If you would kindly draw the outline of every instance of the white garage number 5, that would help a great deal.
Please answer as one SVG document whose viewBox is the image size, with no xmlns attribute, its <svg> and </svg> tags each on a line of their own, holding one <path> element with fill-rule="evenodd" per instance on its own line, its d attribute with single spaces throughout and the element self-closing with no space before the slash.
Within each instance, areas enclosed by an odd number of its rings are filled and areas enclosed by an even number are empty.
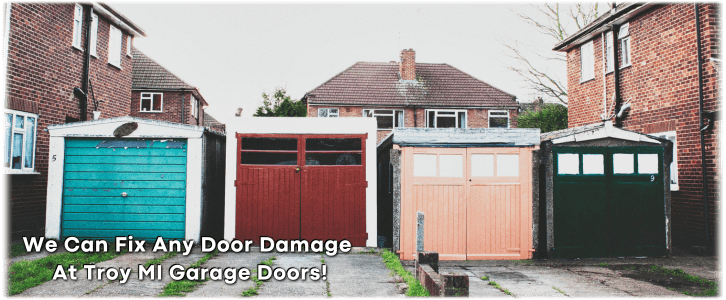
<svg viewBox="0 0 726 300">
<path fill-rule="evenodd" d="M 56 156 L 58 155 L 53 155 L 52 158 L 53 163 L 55 160 L 56 162 Z"/>
</svg>

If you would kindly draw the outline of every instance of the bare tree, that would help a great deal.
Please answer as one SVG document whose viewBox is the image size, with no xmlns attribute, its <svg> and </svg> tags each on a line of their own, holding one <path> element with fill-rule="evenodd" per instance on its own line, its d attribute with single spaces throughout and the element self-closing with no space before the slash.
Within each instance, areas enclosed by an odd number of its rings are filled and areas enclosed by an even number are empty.
<svg viewBox="0 0 726 300">
<path fill-rule="evenodd" d="M 546 3 L 542 5 L 530 5 L 538 12 L 532 16 L 521 13 L 517 14 L 520 18 L 543 34 L 552 38 L 552 45 L 562 41 L 568 37 L 570 33 L 579 30 L 598 18 L 599 12 L 604 6 L 597 3 L 585 4 L 580 3 L 568 4 L 566 8 L 561 8 L 559 3 L 552 4 Z M 558 76 L 542 65 L 536 65 L 531 56 L 535 55 L 548 61 L 557 61 L 566 62 L 566 55 L 558 52 L 531 49 L 527 46 L 523 46 L 519 43 L 511 44 L 504 43 L 509 50 L 508 56 L 514 60 L 515 64 L 507 67 L 521 76 L 529 87 L 537 94 L 543 94 L 549 98 L 555 98 L 567 105 L 567 90 L 566 81 L 560 80 Z"/>
</svg>

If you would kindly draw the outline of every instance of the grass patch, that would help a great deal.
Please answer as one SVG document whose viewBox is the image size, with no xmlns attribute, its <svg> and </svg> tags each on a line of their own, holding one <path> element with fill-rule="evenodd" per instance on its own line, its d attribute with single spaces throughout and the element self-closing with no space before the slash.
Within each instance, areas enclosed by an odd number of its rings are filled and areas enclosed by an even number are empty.
<svg viewBox="0 0 726 300">
<path fill-rule="evenodd" d="M 249 297 L 259 295 L 259 292 L 258 292 L 261 287 L 263 283 L 263 281 L 258 279 L 258 275 L 255 275 L 251 277 L 251 279 L 255 284 L 252 288 L 251 286 L 248 290 L 243 291 L 242 296 L 245 297 Z M 261 261 L 260 264 L 265 264 L 263 265 L 271 266 L 274 264 L 274 260 L 276 260 L 276 257 L 272 256 L 266 260 Z M 252 272 L 256 272 L 258 270 L 252 270 Z M 263 269 L 263 273 L 267 271 Z M 267 275 L 266 273 L 261 275 L 263 275 L 263 276 Z"/>
<path fill-rule="evenodd" d="M 15 257 L 27 254 L 28 253 L 26 250 L 23 242 L 19 242 L 21 243 L 18 243 L 11 245 L 10 250 L 10 258 Z"/>
<path fill-rule="evenodd" d="M 485 281 L 489 281 L 490 278 L 489 275 L 484 275 L 486 276 L 481 277 L 481 280 Z"/>
<path fill-rule="evenodd" d="M 512 295 L 511 292 L 508 291 L 508 289 L 505 289 L 499 285 L 499 284 L 494 281 L 490 281 L 489 284 L 493 286 L 503 292 L 508 295 Z"/>
<path fill-rule="evenodd" d="M 16 295 L 28 289 L 42 284 L 51 280 L 55 271 L 57 265 L 63 265 L 67 273 L 70 264 L 81 270 L 84 264 L 92 264 L 112 259 L 125 253 L 127 251 L 117 252 L 113 251 L 98 253 L 85 253 L 81 252 L 71 253 L 63 253 L 53 254 L 43 258 L 31 261 L 18 261 L 11 266 L 9 272 L 9 285 L 10 283 L 9 295 Z M 114 249 L 113 243 L 109 249 Z"/>
<path fill-rule="evenodd" d="M 602 262 L 598 264 L 599 266 L 603 267 L 607 267 L 610 265 L 606 262 Z"/>
<path fill-rule="evenodd" d="M 164 287 L 163 291 L 159 296 L 185 296 L 186 294 L 195 290 L 197 285 L 203 284 L 206 281 L 210 279 L 208 277 L 203 280 L 199 280 L 193 281 L 185 279 L 184 280 L 174 281 L 171 282 Z M 193 264 L 188 267 L 190 268 L 197 268 L 208 261 L 210 259 L 217 254 L 217 250 L 207 254 L 203 257 Z"/>
<path fill-rule="evenodd" d="M 355 254 L 378 254 L 378 253 L 375 248 L 371 248 L 365 251 L 360 251 Z"/>
<path fill-rule="evenodd" d="M 146 268 L 150 266 L 151 265 L 159 264 L 160 263 L 167 259 L 177 256 L 180 253 L 176 252 L 170 252 L 165 254 L 159 258 L 150 260 L 145 263 L 144 266 Z"/>
<path fill-rule="evenodd" d="M 565 294 L 565 292 L 556 287 L 552 287 L 553 289 L 563 294 Z"/>
<path fill-rule="evenodd" d="M 395 272 L 405 280 L 408 286 L 408 289 L 406 295 L 409 296 L 430 296 L 429 292 L 425 289 L 417 279 L 408 271 L 403 268 L 397 255 L 385 249 L 382 254 L 383 259 L 386 266 L 391 270 Z"/>
<path fill-rule="evenodd" d="M 648 272 L 656 272 L 670 276 L 678 277 L 696 284 L 701 286 L 704 290 L 699 293 L 690 292 L 686 291 L 681 291 L 684 295 L 699 296 L 718 296 L 718 284 L 715 282 L 707 280 L 695 275 L 691 275 L 687 273 L 681 269 L 669 269 L 661 267 L 654 265 L 653 264 Z"/>
</svg>

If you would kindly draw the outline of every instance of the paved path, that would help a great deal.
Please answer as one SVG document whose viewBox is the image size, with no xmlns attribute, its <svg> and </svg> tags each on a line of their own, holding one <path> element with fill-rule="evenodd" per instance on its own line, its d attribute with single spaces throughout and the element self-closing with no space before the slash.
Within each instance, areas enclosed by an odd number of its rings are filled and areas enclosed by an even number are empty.
<svg viewBox="0 0 726 300">
<path fill-rule="evenodd" d="M 330 292 L 332 296 L 353 297 L 389 297 L 399 295 L 399 291 L 390 271 L 382 261 L 381 256 L 372 254 L 344 254 L 331 257 L 324 256 L 325 261 L 328 266 L 328 274 L 327 278 L 330 283 Z"/>
<path fill-rule="evenodd" d="M 265 253 L 255 252 L 245 253 L 223 253 L 211 259 L 201 267 L 210 268 L 219 267 L 223 269 L 229 267 L 239 270 L 241 268 L 247 268 L 251 271 L 256 269 L 258 264 L 262 261 L 268 259 L 273 254 Z M 238 297 L 246 290 L 256 284 L 251 280 L 241 281 L 238 277 L 234 284 L 227 284 L 223 281 L 208 281 L 204 284 L 200 286 L 193 292 L 187 294 L 187 297 L 223 297 L 227 298 Z M 256 273 L 252 273 L 254 276 Z"/>
</svg>

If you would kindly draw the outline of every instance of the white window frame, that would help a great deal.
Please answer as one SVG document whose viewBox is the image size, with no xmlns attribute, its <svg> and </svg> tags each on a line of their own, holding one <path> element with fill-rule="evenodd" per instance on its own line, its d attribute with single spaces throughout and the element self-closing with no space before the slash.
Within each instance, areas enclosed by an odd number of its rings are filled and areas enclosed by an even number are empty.
<svg viewBox="0 0 726 300">
<path fill-rule="evenodd" d="M 108 63 L 120 69 L 121 69 L 121 50 L 123 34 L 121 30 L 112 25 L 108 25 L 110 26 L 109 33 L 109 40 L 108 47 L 109 45 L 108 54 Z"/>
<path fill-rule="evenodd" d="M 97 48 L 98 26 L 98 17 L 95 13 L 93 14 L 92 15 L 91 32 L 90 39 L 90 55 L 96 58 L 98 58 L 97 53 Z"/>
<path fill-rule="evenodd" d="M 499 118 L 503 118 L 503 116 L 501 115 L 492 115 L 493 111 L 495 113 L 506 113 L 507 121 L 507 127 L 505 128 L 510 128 L 511 126 L 511 121 L 510 112 L 506 110 L 489 110 L 488 112 L 487 125 L 489 128 L 490 120 L 492 117 Z"/>
<path fill-rule="evenodd" d="M 340 109 L 338 108 L 318 108 L 318 113 L 317 117 L 321 117 L 321 111 L 324 110 L 327 112 L 325 117 L 339 117 Z M 332 113 L 330 112 L 334 109 L 338 111 L 334 113 Z"/>
<path fill-rule="evenodd" d="M 140 100 L 139 112 L 148 113 L 159 113 L 163 112 L 163 93 L 141 93 Z M 154 99 L 154 95 L 161 95 L 161 103 L 160 110 L 153 110 L 154 105 L 153 104 Z M 144 100 L 149 100 L 150 102 L 150 110 L 142 110 Z"/>
<path fill-rule="evenodd" d="M 378 128 L 378 130 L 391 130 L 394 128 L 400 128 L 405 127 L 405 110 L 397 109 L 365 109 L 362 111 L 363 117 L 369 117 L 388 116 L 392 117 L 393 122 L 393 128 Z M 396 116 L 398 112 L 401 112 L 401 117 L 402 125 L 396 124 Z M 390 114 L 383 113 L 380 111 L 391 111 Z"/>
<path fill-rule="evenodd" d="M 679 191 L 678 167 L 677 152 L 678 147 L 677 132 L 675 131 L 666 131 L 668 132 L 653 133 L 648 135 L 656 136 L 667 139 L 673 142 L 672 157 L 672 161 L 670 167 L 670 177 L 669 181 L 671 182 L 670 186 L 672 191 Z"/>
<path fill-rule="evenodd" d="M 72 47 L 76 48 L 79 50 L 83 51 L 81 44 L 82 40 L 83 15 L 83 8 L 81 4 L 76 4 L 74 8 L 73 31 L 72 43 Z"/>
<path fill-rule="evenodd" d="M 426 120 L 425 120 L 427 128 L 438 128 L 437 119 L 439 117 L 452 117 L 449 115 L 445 115 L 439 116 L 439 112 L 453 112 L 456 124 L 455 128 L 468 128 L 468 115 L 467 110 L 461 110 L 439 109 L 426 109 L 425 112 Z M 434 127 L 429 127 L 429 112 L 434 112 L 434 121 L 433 119 Z M 460 119 L 458 115 L 462 111 L 465 115 L 464 121 L 465 120 L 464 124 L 460 124 Z"/>
<path fill-rule="evenodd" d="M 198 119 L 198 107 L 199 103 L 197 99 L 192 95 L 190 99 L 191 113 L 194 118 Z"/>
<path fill-rule="evenodd" d="M 581 75 L 580 84 L 590 80 L 594 79 L 594 54 L 593 41 L 589 41 L 580 47 L 580 61 Z"/>
<path fill-rule="evenodd" d="M 127 35 L 126 55 L 130 57 L 132 57 L 131 47 L 132 45 L 132 37 L 131 35 Z"/>
<path fill-rule="evenodd" d="M 621 26 L 618 34 L 618 38 L 620 41 L 620 56 L 622 64 L 620 67 L 620 69 L 628 67 L 632 65 L 632 42 L 631 38 L 629 34 L 629 22 Z"/>
<path fill-rule="evenodd" d="M 39 115 L 20 111 L 5 109 L 4 114 L 13 114 L 11 125 L 11 137 L 9 141 L 6 141 L 5 147 L 10 147 L 10 157 L 6 157 L 5 160 L 10 160 L 10 165 L 5 168 L 5 174 L 39 174 L 35 169 L 37 146 L 36 147 L 38 126 L 38 116 Z M 35 130 L 33 133 L 33 157 L 32 166 L 29 168 L 25 167 L 25 159 L 26 161 L 25 152 L 26 142 L 27 136 L 26 127 L 28 123 L 27 120 L 28 116 L 35 118 Z M 23 134 L 23 139 L 21 153 L 21 169 L 12 169 L 12 144 L 13 140 L 12 137 L 16 132 Z M 15 128 L 15 116 L 23 116 L 25 126 L 21 129 Z M 7 154 L 7 149 L 3 149 L 3 155 Z M 2 134 L 6 134 L 4 130 Z M 2 138 L 6 140 L 6 137 Z"/>
<path fill-rule="evenodd" d="M 614 47 L 613 36 L 614 36 L 612 31 L 606 33 L 605 38 L 605 49 L 604 72 L 605 74 L 610 73 L 614 71 Z"/>
</svg>

